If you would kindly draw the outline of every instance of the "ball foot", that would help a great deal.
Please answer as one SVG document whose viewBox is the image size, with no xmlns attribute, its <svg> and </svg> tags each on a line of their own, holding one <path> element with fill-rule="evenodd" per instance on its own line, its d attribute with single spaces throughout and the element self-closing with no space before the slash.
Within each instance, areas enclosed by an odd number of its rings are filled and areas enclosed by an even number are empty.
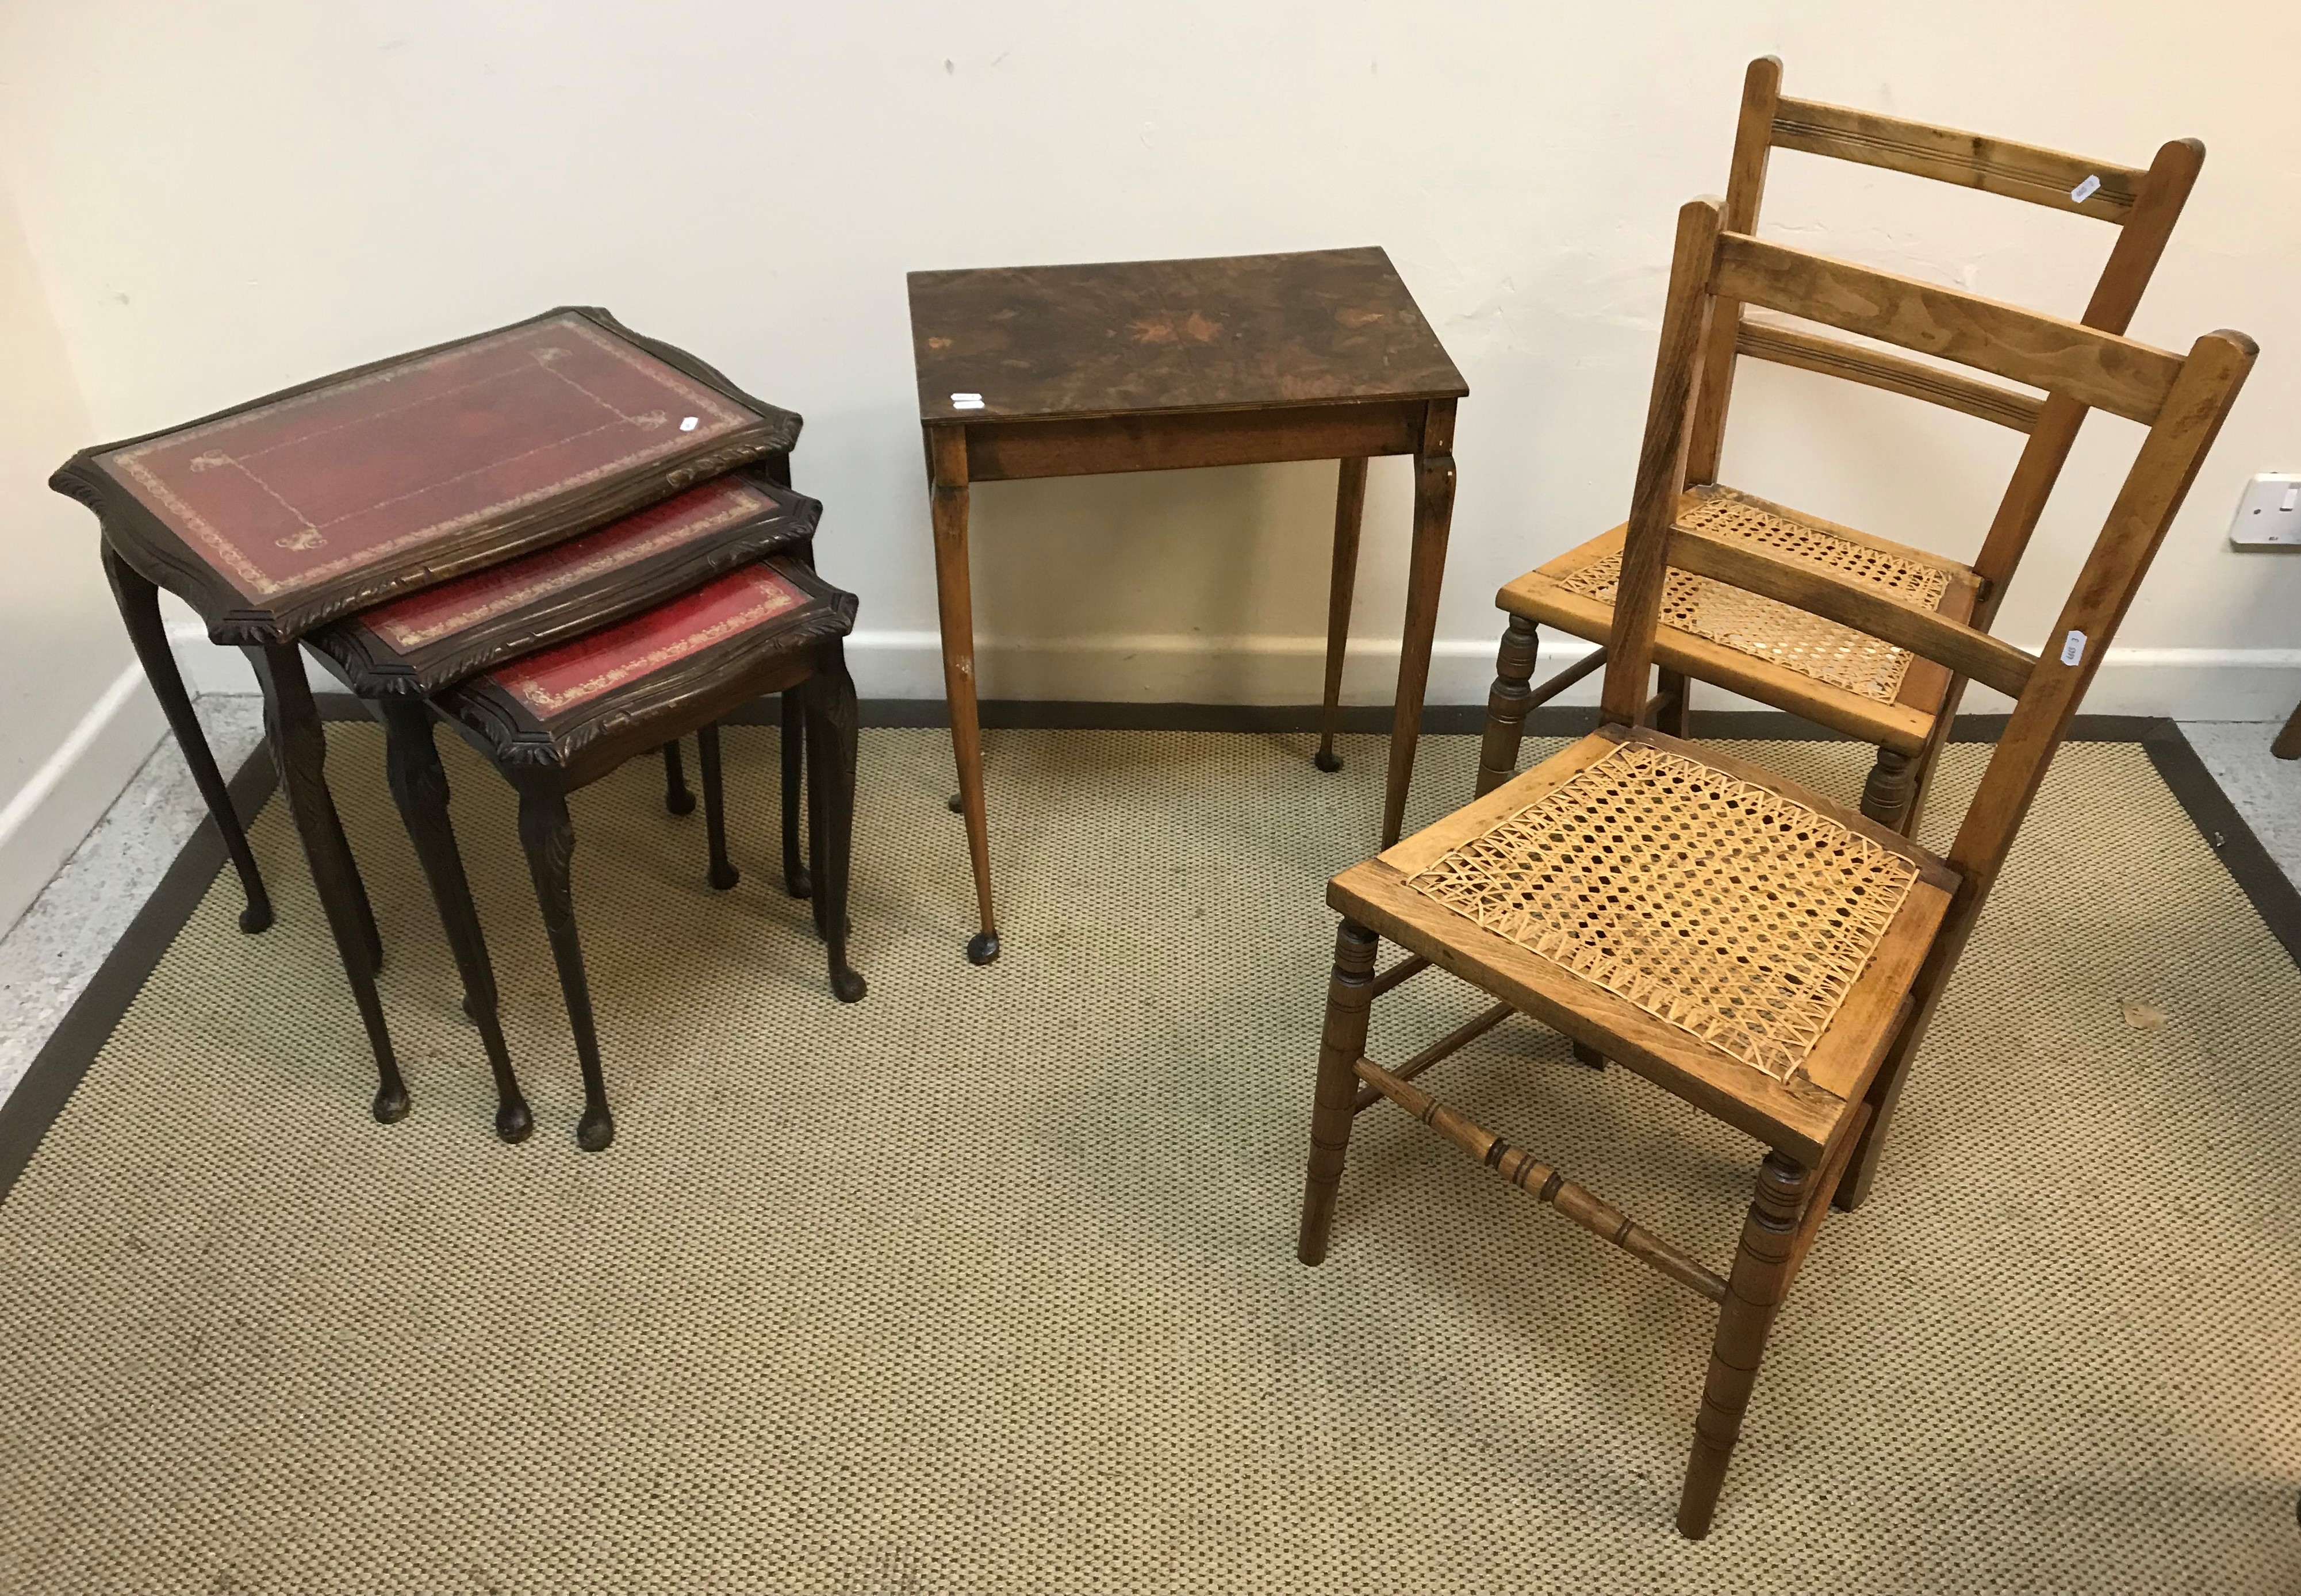
<svg viewBox="0 0 2301 1596">
<path fill-rule="evenodd" d="M 708 883 L 714 890 L 721 891 L 730 890 L 738 884 L 741 879 L 741 871 L 732 865 L 722 866 L 714 865 L 707 873 Z"/>
<path fill-rule="evenodd" d="M 243 910 L 238 918 L 239 928 L 245 934 L 259 934 L 269 929 L 274 921 L 273 912 L 269 902 L 250 902 Z"/>
<path fill-rule="evenodd" d="M 947 801 L 946 806 L 952 814 L 964 814 L 964 806 L 962 796 L 958 794 L 953 794 Z"/>
<path fill-rule="evenodd" d="M 615 1140 L 615 1129 L 611 1113 L 603 1106 L 587 1110 L 579 1124 L 576 1139 L 579 1148 L 587 1152 L 601 1152 L 610 1147 Z"/>
<path fill-rule="evenodd" d="M 1318 770 L 1330 773 L 1339 772 L 1343 767 L 1343 761 L 1340 756 L 1329 748 L 1322 748 L 1314 755 L 1313 763 Z"/>
<path fill-rule="evenodd" d="M 812 881 L 810 873 L 803 867 L 786 874 L 786 890 L 789 896 L 797 899 L 808 899 L 812 894 Z"/>
<path fill-rule="evenodd" d="M 867 993 L 867 984 L 861 974 L 850 967 L 833 968 L 831 973 L 830 984 L 834 996 L 842 1003 L 853 1003 L 860 1001 Z"/>
<path fill-rule="evenodd" d="M 395 1082 L 380 1087 L 374 1097 L 372 1107 L 372 1116 L 377 1123 L 386 1124 L 397 1123 L 407 1116 L 411 1107 L 411 1099 L 404 1083 Z"/>
<path fill-rule="evenodd" d="M 1000 940 L 997 932 L 986 930 L 978 933 L 968 941 L 966 951 L 967 959 L 975 965 L 986 965 L 995 961 L 1000 954 Z"/>
<path fill-rule="evenodd" d="M 697 806 L 697 800 L 692 791 L 683 790 L 665 794 L 665 807 L 671 815 L 682 816 L 692 813 Z"/>
<path fill-rule="evenodd" d="M 522 1099 L 512 1099 L 499 1104 L 495 1118 L 496 1133 L 500 1141 L 508 1145 L 516 1145 L 524 1141 L 532 1131 L 532 1118 L 528 1104 Z"/>
</svg>

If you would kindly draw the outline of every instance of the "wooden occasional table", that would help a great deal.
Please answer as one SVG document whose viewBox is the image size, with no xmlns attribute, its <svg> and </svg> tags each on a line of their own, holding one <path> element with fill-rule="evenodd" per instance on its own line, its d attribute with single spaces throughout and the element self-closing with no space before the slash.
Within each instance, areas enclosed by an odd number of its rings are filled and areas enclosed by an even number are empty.
<svg viewBox="0 0 2301 1596">
<path fill-rule="evenodd" d="M 915 358 L 931 489 L 942 648 L 954 748 L 982 927 L 966 951 L 978 965 L 998 957 L 981 763 L 968 548 L 968 487 L 982 481 L 1332 458 L 1340 461 L 1319 767 L 1338 769 L 1333 745 L 1368 457 L 1408 454 L 1417 461 L 1413 539 L 1382 831 L 1385 848 L 1398 840 L 1415 753 L 1454 495 L 1453 418 L 1467 386 L 1380 247 L 1175 261 L 912 272 L 908 280 Z"/>
<path fill-rule="evenodd" d="M 375 1118 L 396 1121 L 408 1107 L 375 986 L 381 940 L 324 777 L 325 737 L 304 671 L 298 640 L 335 618 L 592 529 L 750 462 L 785 484 L 800 418 L 745 395 L 694 356 L 630 331 L 600 309 L 569 307 L 480 336 L 339 373 L 174 429 L 82 451 L 54 473 L 50 486 L 87 504 L 100 519 L 105 564 L 130 635 L 245 884 L 244 930 L 260 932 L 272 920 L 262 882 L 162 628 L 156 588 L 173 589 L 200 613 L 214 642 L 245 650 L 263 686 L 272 754 L 378 1067 Z"/>
</svg>

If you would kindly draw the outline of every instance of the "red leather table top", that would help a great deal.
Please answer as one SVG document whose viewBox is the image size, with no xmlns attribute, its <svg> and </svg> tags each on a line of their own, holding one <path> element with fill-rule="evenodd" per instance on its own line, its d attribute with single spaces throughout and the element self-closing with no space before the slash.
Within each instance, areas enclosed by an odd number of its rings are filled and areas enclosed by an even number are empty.
<svg viewBox="0 0 2301 1596">
<path fill-rule="evenodd" d="M 409 648 L 461 633 L 592 578 L 626 568 L 653 556 L 699 542 L 713 532 L 775 507 L 772 500 L 754 486 L 736 479 L 719 479 L 597 531 L 456 581 L 420 591 L 366 613 L 362 619 L 397 648 Z"/>
<path fill-rule="evenodd" d="M 592 532 L 400 598 L 320 629 L 305 639 L 331 661 L 353 689 L 367 696 L 421 695 L 623 619 L 811 535 L 820 511 L 816 502 L 749 472 L 722 477 Z"/>
<path fill-rule="evenodd" d="M 146 572 L 186 592 L 224 641 L 281 640 L 344 611 L 596 525 L 795 440 L 797 417 L 742 401 L 628 338 L 604 313 L 567 311 L 322 382 L 166 433 L 89 453 L 59 472 L 58 485 L 95 502 L 116 484 L 143 515 L 97 506 L 110 537 L 136 563 L 140 542 L 163 569 Z"/>
<path fill-rule="evenodd" d="M 817 649 L 851 629 L 856 600 L 824 581 L 801 557 L 777 553 L 632 617 L 465 680 L 439 694 L 433 703 L 501 767 L 554 765 L 575 786 L 595 778 L 629 756 L 759 697 L 807 678 Z"/>
<path fill-rule="evenodd" d="M 602 697 L 805 606 L 808 597 L 791 581 L 767 565 L 756 564 L 636 617 L 498 670 L 491 679 L 540 721 L 548 723 Z"/>
</svg>

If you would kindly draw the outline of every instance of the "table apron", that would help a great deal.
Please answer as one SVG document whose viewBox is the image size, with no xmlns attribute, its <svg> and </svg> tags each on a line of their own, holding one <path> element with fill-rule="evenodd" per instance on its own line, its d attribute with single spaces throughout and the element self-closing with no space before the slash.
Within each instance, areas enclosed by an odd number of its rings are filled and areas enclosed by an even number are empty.
<svg viewBox="0 0 2301 1596">
<path fill-rule="evenodd" d="M 1282 408 L 1030 421 L 964 422 L 968 478 L 975 482 L 1172 469 L 1414 454 L 1422 443 L 1427 400 L 1309 405 Z"/>
</svg>

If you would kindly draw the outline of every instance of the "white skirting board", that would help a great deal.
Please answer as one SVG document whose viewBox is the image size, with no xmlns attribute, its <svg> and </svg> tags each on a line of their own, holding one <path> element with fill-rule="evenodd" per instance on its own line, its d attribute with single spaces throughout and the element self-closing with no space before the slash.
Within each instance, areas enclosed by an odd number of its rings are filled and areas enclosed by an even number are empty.
<svg viewBox="0 0 2301 1596">
<path fill-rule="evenodd" d="M 124 790 L 165 732 L 165 720 L 138 664 L 130 664 L 114 680 L 69 734 L 0 810 L 0 931 L 13 925 Z"/>
<path fill-rule="evenodd" d="M 1323 679 L 1324 638 L 1156 634 L 1063 639 L 977 640 L 978 689 L 987 698 L 1152 703 L 1299 705 L 1318 702 Z M 2162 715 L 2182 720 L 2281 721 L 2301 699 L 2301 649 L 2113 648 L 2082 708 L 2089 714 Z M 938 699 L 944 695 L 940 651 L 935 632 L 860 630 L 848 639 L 847 656 L 862 698 Z M 1499 626 L 1493 636 L 1437 640 L 1426 701 L 1434 705 L 1484 704 L 1492 681 Z M 253 673 L 236 651 L 213 647 L 195 629 L 171 631 L 195 692 L 255 692 Z M 1393 638 L 1352 640 L 1344 677 L 1344 700 L 1355 704 L 1387 703 L 1393 689 L 1400 646 Z M 1590 645 L 1544 629 L 1536 681 L 1586 656 Z M 1697 699 L 1698 707 L 1752 709 L 1764 706 L 1711 688 Z M 1560 705 L 1595 705 L 1600 678 L 1594 673 L 1560 697 Z M 2007 701 L 1979 687 L 1968 692 L 1963 708 L 1977 712 L 2004 710 Z M 340 690 L 322 669 L 308 665 L 315 691 Z"/>
<path fill-rule="evenodd" d="M 987 639 L 978 644 L 978 676 L 985 698 L 1155 703 L 1302 705 L 1318 701 L 1323 673 L 1323 639 L 1290 637 L 1208 638 L 1184 634 L 1008 642 Z M 130 666 L 107 689 L 74 731 L 0 811 L 0 927 L 13 923 L 119 795 L 164 732 L 164 721 L 138 667 Z M 2280 722 L 2301 698 L 2301 649 L 2133 648 L 2113 648 L 2083 708 L 2093 714 L 2163 715 L 2184 720 Z M 933 631 L 861 631 L 848 641 L 849 664 L 863 698 L 933 699 L 943 694 L 939 648 Z M 1442 639 L 1435 648 L 1428 704 L 1483 704 L 1493 675 L 1494 638 Z M 195 693 L 253 694 L 254 674 L 237 652 L 214 647 L 194 627 L 170 632 Z M 1398 653 L 1396 639 L 1370 639 L 1352 644 L 1343 687 L 1348 703 L 1380 704 L 1391 697 Z M 1537 680 L 1587 655 L 1588 645 L 1544 632 Z M 1697 706 L 1723 709 L 1761 707 L 1713 688 L 1699 695 Z M 1594 674 L 1560 697 L 1562 705 L 1594 704 L 1599 680 Z M 1965 702 L 1970 711 L 2003 709 L 2004 699 L 1977 689 Z M 333 681 L 312 665 L 315 689 L 335 691 Z"/>
</svg>

